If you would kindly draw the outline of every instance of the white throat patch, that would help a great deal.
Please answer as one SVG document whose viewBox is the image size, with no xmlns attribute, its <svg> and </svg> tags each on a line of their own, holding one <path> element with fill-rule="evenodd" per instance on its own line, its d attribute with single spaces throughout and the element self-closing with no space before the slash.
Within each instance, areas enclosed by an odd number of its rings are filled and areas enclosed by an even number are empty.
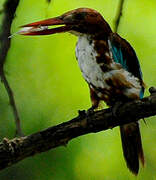
<svg viewBox="0 0 156 180">
<path fill-rule="evenodd" d="M 117 80 L 118 84 L 114 85 L 115 87 L 114 92 L 115 90 L 115 93 L 117 88 L 121 89 L 123 86 L 123 89 L 122 94 L 130 98 L 133 98 L 134 96 L 135 95 L 139 97 L 141 86 L 138 78 L 134 77 L 131 73 L 127 71 L 126 71 L 121 65 L 119 69 L 119 64 L 114 62 L 114 60 L 110 65 L 109 63 L 110 69 L 110 70 L 106 72 L 103 71 L 100 66 L 100 65 L 105 63 L 104 62 L 100 63 L 101 64 L 97 63 L 96 58 L 98 55 L 95 49 L 94 48 L 94 40 L 91 40 L 90 36 L 84 35 L 80 35 L 76 47 L 76 55 L 78 62 L 80 68 L 84 78 L 90 85 L 91 87 L 93 86 L 97 88 L 105 89 L 109 92 L 112 87 L 107 83 L 108 79 L 115 80 Z M 111 54 L 107 52 L 106 51 L 104 55 L 111 56 Z M 100 92 L 96 95 L 101 96 Z M 126 83 L 127 84 L 129 85 L 127 87 Z"/>
<path fill-rule="evenodd" d="M 79 37 L 76 48 L 76 55 L 78 62 L 80 68 L 84 78 L 87 82 L 94 85 L 94 86 L 104 88 L 103 79 L 103 74 L 104 74 L 101 69 L 99 65 L 96 61 L 96 56 L 98 55 L 94 48 L 94 45 L 92 41 L 89 36 L 85 35 L 81 36 L 79 36 Z"/>
</svg>

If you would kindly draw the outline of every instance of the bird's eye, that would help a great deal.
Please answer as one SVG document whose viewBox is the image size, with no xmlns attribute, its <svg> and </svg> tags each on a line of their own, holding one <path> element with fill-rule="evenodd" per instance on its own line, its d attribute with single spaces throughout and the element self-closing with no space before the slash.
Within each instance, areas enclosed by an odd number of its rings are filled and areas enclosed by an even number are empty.
<svg viewBox="0 0 156 180">
<path fill-rule="evenodd" d="M 79 13 L 75 14 L 74 18 L 77 20 L 83 20 L 85 18 L 86 14 L 85 12 L 81 12 L 83 13 Z"/>
</svg>

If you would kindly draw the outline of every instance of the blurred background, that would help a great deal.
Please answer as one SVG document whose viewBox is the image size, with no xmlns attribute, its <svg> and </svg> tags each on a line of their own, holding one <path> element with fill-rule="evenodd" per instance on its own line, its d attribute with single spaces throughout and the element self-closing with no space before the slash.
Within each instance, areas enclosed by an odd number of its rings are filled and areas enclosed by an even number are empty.
<svg viewBox="0 0 156 180">
<path fill-rule="evenodd" d="M 22 122 L 22 126 L 25 136 L 57 124 L 67 121 L 76 116 L 78 110 L 87 109 L 91 106 L 87 84 L 83 79 L 75 58 L 75 46 L 77 38 L 70 34 L 57 34 L 50 36 L 34 37 L 14 36 L 11 40 L 11 47 L 9 51 L 5 65 L 5 72 L 14 93 L 17 106 Z M 119 129 L 114 127 L 114 129 L 94 134 L 90 134 L 71 140 L 67 147 L 60 147 L 24 160 L 15 165 L 0 172 L 0 180 L 7 180 L 87 180 L 131 180 L 136 179 L 129 171 L 126 166 L 122 153 Z M 120 20 L 118 32 L 121 36 L 128 40 L 134 48 L 139 58 L 147 88 L 145 96 L 149 94 L 147 89 L 151 86 L 156 86 L 156 0 L 125 0 L 123 7 L 123 15 Z M 11 32 L 14 33 L 19 30 L 19 26 L 28 23 L 59 15 L 69 10 L 80 7 L 88 7 L 93 8 L 100 12 L 108 22 L 113 30 L 119 4 L 119 0 L 71 0 L 52 0 L 49 4 L 47 0 L 21 0 L 16 11 L 16 16 L 12 24 Z M 156 180 L 156 117 L 147 118 L 147 125 L 141 121 L 141 131 L 146 163 L 145 168 L 141 168 L 137 180 Z M 15 128 L 14 119 L 6 91 L 3 84 L 1 82 L 0 87 L 0 141 L 4 137 L 13 138 L 15 133 Z M 0 0 L 0 9 L 2 9 L 5 0 Z M 0 23 L 2 18 L 0 14 Z"/>
</svg>

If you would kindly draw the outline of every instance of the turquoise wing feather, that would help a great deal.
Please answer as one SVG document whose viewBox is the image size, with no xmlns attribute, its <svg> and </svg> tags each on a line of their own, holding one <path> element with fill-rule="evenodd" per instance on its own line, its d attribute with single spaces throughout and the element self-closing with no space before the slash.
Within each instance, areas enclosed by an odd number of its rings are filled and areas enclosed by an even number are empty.
<svg viewBox="0 0 156 180">
<path fill-rule="evenodd" d="M 142 72 L 140 66 L 139 61 L 134 50 L 130 45 L 128 42 L 121 38 L 119 43 L 117 40 L 115 42 L 113 38 L 113 41 L 109 41 L 109 46 L 113 56 L 113 58 L 116 63 L 120 63 L 124 69 L 130 72 L 135 76 L 137 76 L 142 82 Z M 140 92 L 140 98 L 143 98 L 144 94 L 144 88 L 143 86 Z M 125 48 L 122 46 L 125 45 L 130 46 L 126 48 Z M 121 41 L 122 43 L 120 45 L 120 43 Z M 118 38 L 120 38 L 119 35 Z M 125 42 L 123 43 L 122 41 L 123 41 Z M 130 52 L 128 51 L 129 49 L 130 51 Z"/>
</svg>

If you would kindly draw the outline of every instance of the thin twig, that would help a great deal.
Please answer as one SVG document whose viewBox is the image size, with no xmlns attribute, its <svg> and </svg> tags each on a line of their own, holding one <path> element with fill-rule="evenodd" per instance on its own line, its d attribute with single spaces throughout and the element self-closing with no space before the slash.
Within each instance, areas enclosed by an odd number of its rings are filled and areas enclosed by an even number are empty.
<svg viewBox="0 0 156 180">
<path fill-rule="evenodd" d="M 16 134 L 20 136 L 24 136 L 23 135 L 21 128 L 20 120 L 17 109 L 14 98 L 13 92 L 10 86 L 9 85 L 9 84 L 7 80 L 4 72 L 2 71 L 1 70 L 0 74 L 2 82 L 3 82 L 9 97 L 10 104 L 12 108 L 15 120 L 16 128 Z"/>
<path fill-rule="evenodd" d="M 118 5 L 118 10 L 117 11 L 115 23 L 114 32 L 117 32 L 118 30 L 119 25 L 122 14 L 122 13 L 123 8 L 124 0 L 120 0 L 119 4 Z"/>
<path fill-rule="evenodd" d="M 10 29 L 12 22 L 13 21 L 15 12 L 19 2 L 19 0 L 6 0 L 5 4 L 4 2 L 4 7 L 3 11 L 4 15 L 3 19 L 2 26 L 0 33 L 0 70 L 0 75 L 2 82 L 3 82 L 9 97 L 10 104 L 12 108 L 16 125 L 16 133 L 21 136 L 22 134 L 22 132 L 20 124 L 20 120 L 15 102 L 15 101 L 12 89 L 11 88 L 8 81 L 7 80 L 4 71 L 4 66 L 8 51 L 10 47 L 10 39 L 8 38 L 10 35 Z"/>
<path fill-rule="evenodd" d="M 0 169 L 3 169 L 16 163 L 21 160 L 36 154 L 39 153 L 44 152 L 62 145 L 66 146 L 68 142 L 72 139 L 82 135 L 90 133 L 94 133 L 121 125 L 136 121 L 143 118 L 156 115 L 156 93 L 153 93 L 153 89 L 151 96 L 144 98 L 141 100 L 133 101 L 125 104 L 121 106 L 117 110 L 118 117 L 114 117 L 111 109 L 106 109 L 99 111 L 86 115 L 85 111 L 80 111 L 79 116 L 69 121 L 36 133 L 31 135 L 19 138 L 15 138 L 11 140 L 4 138 L 0 145 Z"/>
</svg>

